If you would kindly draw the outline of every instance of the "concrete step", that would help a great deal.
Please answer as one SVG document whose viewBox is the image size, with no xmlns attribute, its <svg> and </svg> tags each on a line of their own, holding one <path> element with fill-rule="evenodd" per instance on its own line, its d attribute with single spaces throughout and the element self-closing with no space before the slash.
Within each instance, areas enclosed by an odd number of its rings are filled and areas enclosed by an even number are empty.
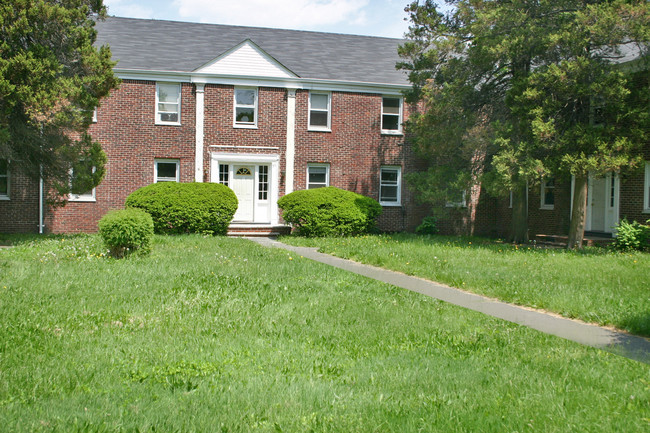
<svg viewBox="0 0 650 433">
<path fill-rule="evenodd" d="M 537 234 L 534 239 L 537 244 L 559 247 L 566 247 L 568 243 L 568 235 L 559 235 Z M 613 238 L 609 237 L 589 235 L 590 236 L 584 236 L 583 241 L 583 246 L 596 246 L 603 247 L 607 246 L 613 242 Z"/>
<path fill-rule="evenodd" d="M 291 227 L 283 225 L 274 225 L 252 224 L 231 224 L 228 229 L 227 236 L 232 237 L 276 237 L 282 235 L 286 235 L 291 233 Z"/>
</svg>

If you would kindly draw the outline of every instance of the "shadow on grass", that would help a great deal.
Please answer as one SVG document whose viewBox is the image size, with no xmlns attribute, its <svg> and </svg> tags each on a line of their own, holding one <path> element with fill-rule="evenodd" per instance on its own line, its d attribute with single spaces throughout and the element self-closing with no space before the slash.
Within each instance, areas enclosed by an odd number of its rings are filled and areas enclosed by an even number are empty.
<svg viewBox="0 0 650 433">
<path fill-rule="evenodd" d="M 639 315 L 626 318 L 621 324 L 623 328 L 629 332 L 634 334 L 639 335 L 646 337 L 650 337 L 650 312 L 646 312 L 646 313 Z"/>
<path fill-rule="evenodd" d="M 6 234 L 0 233 L 0 246 L 16 246 L 39 242 L 47 240 L 58 239 L 71 239 L 77 237 L 88 236 L 85 234 L 38 234 L 34 233 L 26 234 Z"/>
</svg>

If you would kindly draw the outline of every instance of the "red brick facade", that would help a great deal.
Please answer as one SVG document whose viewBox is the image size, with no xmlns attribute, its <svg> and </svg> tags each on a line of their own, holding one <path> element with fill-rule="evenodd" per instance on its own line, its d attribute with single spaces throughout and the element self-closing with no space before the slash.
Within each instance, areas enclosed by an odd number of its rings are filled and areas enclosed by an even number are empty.
<svg viewBox="0 0 650 433">
<path fill-rule="evenodd" d="M 106 177 L 96 189 L 94 201 L 70 201 L 62 208 L 45 207 L 45 231 L 54 233 L 95 232 L 98 220 L 109 210 L 122 208 L 126 197 L 133 191 L 154 181 L 154 160 L 159 159 L 179 160 L 180 181 L 189 183 L 195 179 L 196 120 L 196 85 L 182 82 L 180 125 L 160 125 L 155 122 L 156 82 L 126 79 L 97 109 L 97 122 L 90 127 L 92 137 L 101 143 L 108 156 Z M 399 167 L 401 171 L 401 196 L 399 206 L 384 206 L 379 222 L 380 229 L 388 231 L 413 231 L 426 214 L 424 207 L 418 206 L 404 179 L 404 175 L 423 168 L 407 139 L 402 134 L 382 134 L 381 127 L 382 93 L 331 92 L 331 128 L 327 131 L 314 131 L 309 128 L 309 90 L 297 90 L 295 95 L 294 190 L 307 188 L 307 164 L 328 164 L 330 185 L 360 193 L 379 200 L 381 166 Z M 257 124 L 255 128 L 238 128 L 233 125 L 233 105 L 235 86 L 206 84 L 204 90 L 203 182 L 214 179 L 210 159 L 216 154 L 279 155 L 278 197 L 286 191 L 287 122 L 289 90 L 283 88 L 257 87 Z M 481 190 L 473 220 L 466 209 L 449 209 L 448 217 L 439 221 L 440 230 L 447 233 L 464 232 L 471 225 L 475 234 L 504 237 L 509 233 L 512 213 L 508 199 L 496 199 Z M 38 182 L 12 172 L 10 200 L 0 200 L 0 232 L 38 232 Z M 569 231 L 570 181 L 557 179 L 555 190 L 555 204 L 552 209 L 540 209 L 540 186 L 530 188 L 528 202 L 530 237 L 542 233 L 563 234 Z M 643 212 L 644 167 L 637 172 L 622 177 L 620 184 L 620 216 L 645 222 L 650 215 Z M 407 119 L 412 109 L 404 103 L 403 120 Z M 650 161 L 650 146 L 645 152 L 645 159 Z"/>
</svg>

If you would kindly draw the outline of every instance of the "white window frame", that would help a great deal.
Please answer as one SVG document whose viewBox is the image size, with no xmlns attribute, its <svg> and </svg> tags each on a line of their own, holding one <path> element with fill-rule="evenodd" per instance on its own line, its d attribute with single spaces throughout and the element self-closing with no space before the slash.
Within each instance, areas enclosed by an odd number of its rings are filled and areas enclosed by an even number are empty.
<svg viewBox="0 0 650 433">
<path fill-rule="evenodd" d="M 93 111 L 92 118 L 92 123 L 97 123 L 97 109 L 96 107 Z"/>
<path fill-rule="evenodd" d="M 10 200 L 11 183 L 10 168 L 10 161 L 6 160 L 6 171 L 4 174 L 0 172 L 0 178 L 6 178 L 7 185 L 7 189 L 6 193 L 0 192 L 0 200 Z"/>
<path fill-rule="evenodd" d="M 553 177 L 548 179 L 542 179 L 540 187 L 540 210 L 554 210 L 554 204 L 546 204 L 545 199 L 546 194 L 545 193 L 547 189 L 553 189 L 554 202 L 556 198 L 555 192 L 556 190 L 555 180 Z M 554 181 L 552 186 L 548 186 L 546 182 L 550 180 Z"/>
<path fill-rule="evenodd" d="M 308 130 L 312 131 L 331 132 L 332 94 L 330 92 L 310 91 L 308 101 L 308 120 Z M 327 100 L 328 107 L 327 108 L 327 126 L 315 125 L 311 125 L 311 112 L 314 111 L 323 112 L 326 110 L 318 109 L 312 109 L 312 103 L 311 101 L 312 95 L 326 95 L 328 99 Z"/>
<path fill-rule="evenodd" d="M 467 193 L 466 191 L 462 191 L 461 201 L 457 202 L 448 201 L 445 203 L 445 207 L 454 208 L 466 208 L 467 206 Z"/>
<path fill-rule="evenodd" d="M 68 201 L 75 202 L 96 202 L 96 189 L 94 186 L 89 193 L 77 194 L 70 192 L 68 196 Z M 72 182 L 73 172 L 74 170 L 71 168 L 69 172 L 70 179 L 70 183 Z M 93 174 L 95 171 L 95 167 L 92 168 Z"/>
<path fill-rule="evenodd" d="M 381 166 L 379 175 L 379 201 L 380 205 L 385 206 L 401 206 L 401 186 L 402 180 L 401 176 L 402 172 L 401 167 L 397 166 Z M 385 170 L 397 170 L 397 180 L 396 184 L 397 188 L 397 194 L 396 201 L 385 201 L 382 196 L 382 186 L 395 186 L 395 184 L 390 183 L 384 183 L 382 180 L 382 175 Z"/>
<path fill-rule="evenodd" d="M 645 161 L 645 178 L 643 184 L 643 213 L 650 213 L 650 161 Z"/>
<path fill-rule="evenodd" d="M 180 182 L 180 159 L 154 159 L 154 183 L 165 182 Z M 176 166 L 176 176 L 174 180 L 171 180 L 171 178 L 162 178 L 158 176 L 158 163 L 174 163 Z"/>
<path fill-rule="evenodd" d="M 326 187 L 330 186 L 330 165 L 326 163 L 310 163 L 307 165 L 306 184 L 306 189 L 310 189 L 309 185 L 310 185 L 309 177 L 310 173 L 310 169 L 315 168 L 325 168 L 325 182 L 322 187 Z M 319 184 L 318 182 L 313 184 Z"/>
<path fill-rule="evenodd" d="M 382 99 L 381 116 L 381 133 L 388 135 L 403 135 L 402 127 L 403 119 L 403 98 L 398 96 L 383 95 Z M 384 129 L 384 115 L 391 116 L 396 116 L 392 113 L 384 113 L 384 103 L 385 99 L 397 99 L 399 102 L 398 125 L 398 129 Z"/>
<path fill-rule="evenodd" d="M 253 129 L 257 129 L 258 125 L 258 105 L 259 93 L 258 88 L 252 87 L 235 87 L 233 94 L 233 126 L 236 128 Z M 254 91 L 254 102 L 252 107 L 254 114 L 254 122 L 238 122 L 236 116 L 237 118 L 237 108 L 242 107 L 246 108 L 250 108 L 250 105 L 237 105 L 237 91 Z"/>
<path fill-rule="evenodd" d="M 181 83 L 165 82 L 156 82 L 155 109 L 155 124 L 160 125 L 174 125 L 176 126 L 181 125 L 181 111 L 182 89 Z M 162 114 L 159 110 L 159 105 L 160 103 L 159 98 L 160 90 L 160 86 L 178 86 L 178 97 L 177 102 L 163 102 L 166 104 L 177 104 L 177 109 L 178 119 L 176 122 L 166 121 L 161 120 L 161 114 Z"/>
</svg>

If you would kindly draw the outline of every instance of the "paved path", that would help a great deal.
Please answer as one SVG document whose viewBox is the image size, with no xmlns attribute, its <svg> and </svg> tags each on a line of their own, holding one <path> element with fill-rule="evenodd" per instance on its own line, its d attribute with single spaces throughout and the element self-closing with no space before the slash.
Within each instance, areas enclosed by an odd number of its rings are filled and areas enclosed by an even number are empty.
<svg viewBox="0 0 650 433">
<path fill-rule="evenodd" d="M 295 252 L 304 257 L 367 277 L 429 296 L 450 303 L 535 329 L 545 333 L 611 352 L 631 359 L 650 364 L 650 340 L 597 326 L 532 310 L 469 293 L 444 285 L 408 275 L 363 264 L 317 252 L 315 248 L 297 247 L 284 244 L 268 238 L 254 238 L 249 239 L 265 246 L 281 248 Z"/>
</svg>

